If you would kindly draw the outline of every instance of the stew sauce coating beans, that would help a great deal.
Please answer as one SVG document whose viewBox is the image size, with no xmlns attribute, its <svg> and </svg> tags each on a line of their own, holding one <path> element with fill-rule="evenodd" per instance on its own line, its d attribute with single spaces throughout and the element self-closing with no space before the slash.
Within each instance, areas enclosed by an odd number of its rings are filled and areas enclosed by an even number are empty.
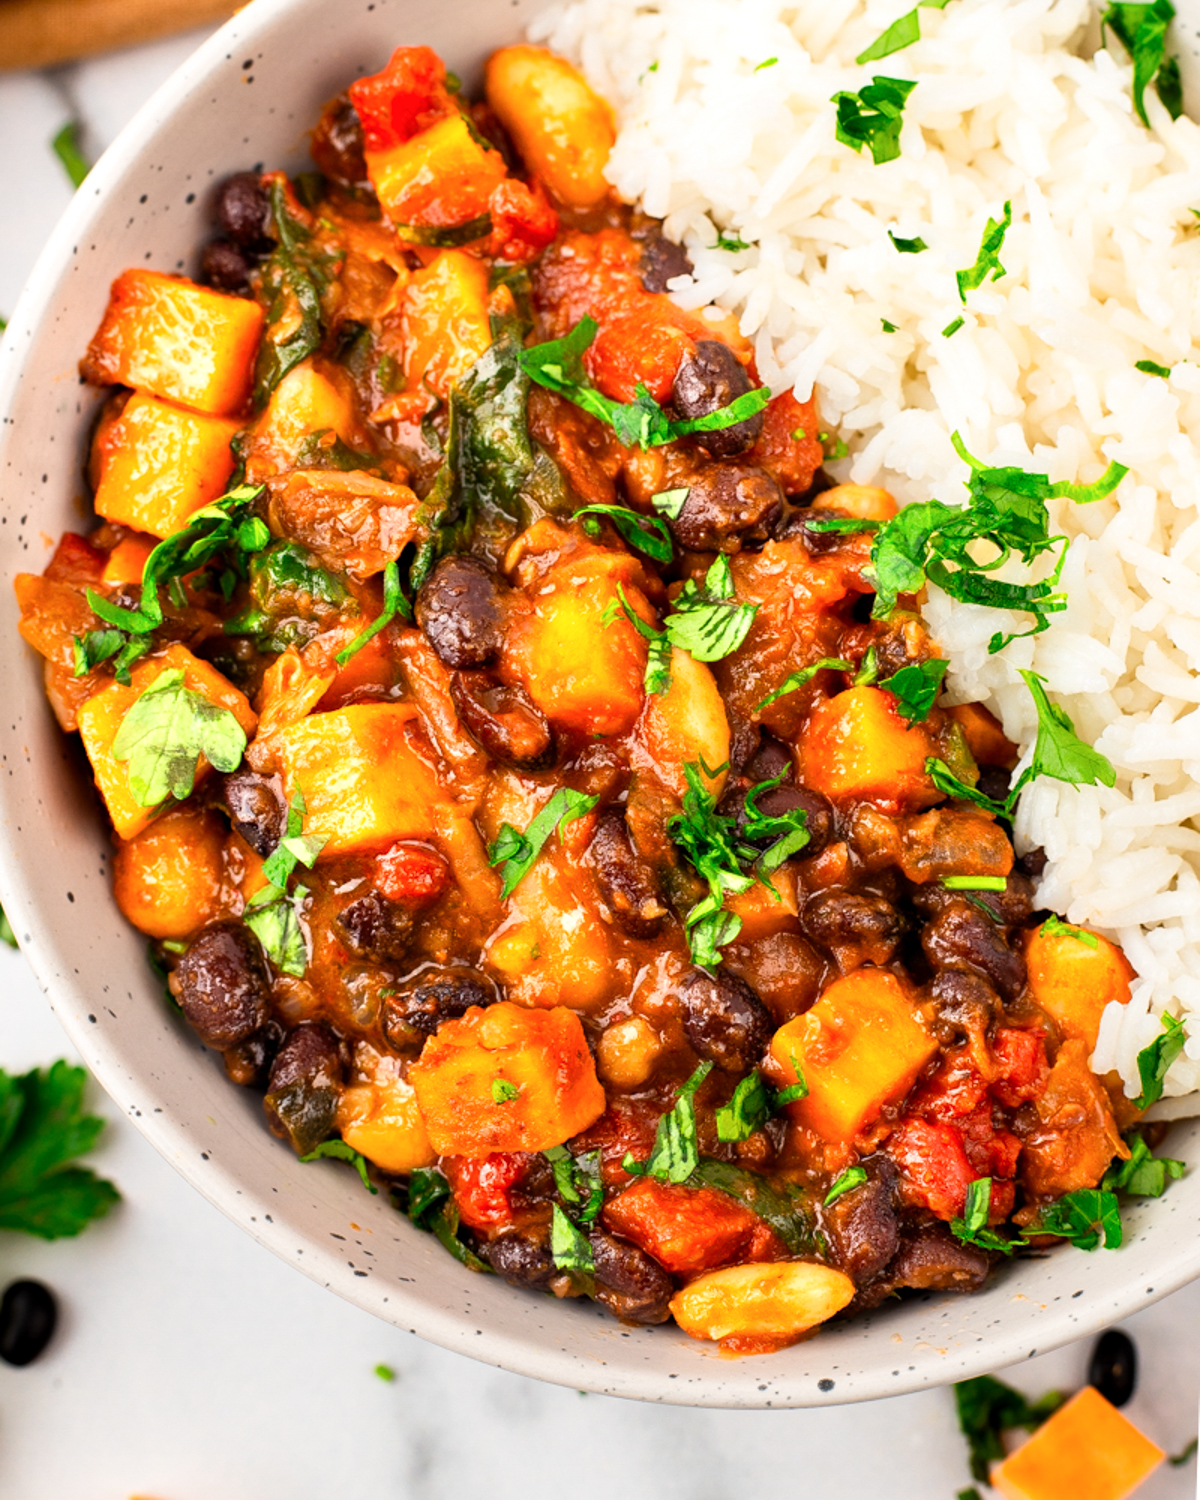
<svg viewBox="0 0 1200 1500">
<path fill-rule="evenodd" d="M 319 178 L 241 171 L 218 188 L 203 281 L 136 268 L 120 278 L 83 370 L 111 393 L 94 440 L 95 529 L 63 538 L 43 575 L 17 579 L 24 637 L 43 658 L 50 701 L 65 733 L 78 730 L 118 840 L 116 892 L 122 913 L 153 940 L 184 1020 L 237 1084 L 262 1091 L 269 1127 L 303 1157 L 336 1139 L 474 1271 L 490 1270 L 523 1291 L 589 1297 L 629 1324 L 681 1323 L 741 1353 L 783 1347 L 821 1322 L 912 1289 L 969 1290 L 983 1283 L 1005 1237 L 1037 1230 L 1059 1196 L 1096 1187 L 1136 1113 L 1086 1067 L 1105 1005 L 1129 1000 L 1130 965 L 1103 936 L 1035 919 L 1037 851 L 1017 864 L 1006 825 L 983 795 L 1001 796 L 1017 753 L 985 708 L 940 699 L 939 651 L 910 595 L 875 619 L 871 545 L 897 511 L 889 494 L 824 476 L 818 407 L 763 388 L 751 345 L 722 311 L 681 309 L 667 287 L 691 269 L 686 251 L 613 196 L 603 171 L 614 137 L 612 113 L 571 65 L 534 46 L 494 55 L 482 100 L 468 101 L 430 49 L 408 46 L 325 108 L 312 139 Z"/>
</svg>

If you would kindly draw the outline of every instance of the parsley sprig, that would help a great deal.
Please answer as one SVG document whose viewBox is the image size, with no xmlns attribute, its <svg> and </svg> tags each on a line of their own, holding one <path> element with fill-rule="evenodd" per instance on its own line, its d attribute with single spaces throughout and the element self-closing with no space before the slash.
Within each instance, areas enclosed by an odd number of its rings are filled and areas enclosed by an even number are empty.
<svg viewBox="0 0 1200 1500">
<path fill-rule="evenodd" d="M 231 711 L 212 702 L 207 696 L 186 687 L 183 669 L 171 669 L 160 674 L 127 711 L 113 741 L 112 752 L 116 760 L 128 763 L 129 786 L 137 802 L 144 807 L 156 807 L 170 795 L 180 801 L 191 795 L 201 756 L 218 771 L 231 772 L 240 764 L 247 743 L 246 734 Z"/>
<path fill-rule="evenodd" d="M 124 685 L 131 683 L 130 666 L 150 651 L 150 642 L 147 637 L 134 635 L 124 630 L 109 626 L 73 638 L 74 663 L 73 677 L 82 678 L 105 661 L 114 658 L 113 669 L 116 680 Z"/>
<path fill-rule="evenodd" d="M 1153 81 L 1157 94 L 1173 120 L 1182 114 L 1182 86 L 1177 59 L 1165 57 L 1166 32 L 1176 10 L 1169 0 L 1155 0 L 1151 3 L 1122 3 L 1118 1 L 1107 5 L 1101 17 L 1102 33 L 1110 29 L 1125 49 L 1133 64 L 1132 94 L 1135 110 L 1144 125 L 1149 126 L 1144 97 L 1146 89 Z"/>
<path fill-rule="evenodd" d="M 665 523 L 656 516 L 647 516 L 623 506 L 606 504 L 591 504 L 574 512 L 575 519 L 588 518 L 581 521 L 584 529 L 591 536 L 599 535 L 599 524 L 593 517 L 603 516 L 609 519 L 623 539 L 633 548 L 646 554 L 658 562 L 669 563 L 674 556 L 671 536 Z M 663 492 L 669 495 L 677 492 Z"/>
<path fill-rule="evenodd" d="M 1134 1102 L 1135 1107 L 1144 1110 L 1162 1098 L 1164 1081 L 1169 1070 L 1182 1051 L 1187 1039 L 1186 1027 L 1168 1012 L 1161 1016 L 1162 1033 L 1137 1055 L 1137 1061 L 1141 1090 Z"/>
<path fill-rule="evenodd" d="M 1176 1159 L 1155 1156 L 1140 1131 L 1133 1130 L 1124 1137 L 1131 1154 L 1125 1161 L 1114 1160 L 1102 1181 L 1101 1187 L 1110 1192 L 1122 1192 L 1130 1196 L 1161 1197 L 1170 1181 L 1180 1179 L 1186 1172 L 1186 1163 Z"/>
<path fill-rule="evenodd" d="M 866 49 L 855 58 L 858 65 L 884 58 L 908 47 L 920 39 L 920 7 L 944 9 L 950 0 L 919 0 L 918 6 L 898 18 Z"/>
<path fill-rule="evenodd" d="M 405 619 L 412 619 L 412 607 L 404 593 L 400 578 L 398 561 L 392 560 L 386 564 L 383 573 L 384 601 L 382 611 L 364 630 L 336 655 L 335 660 L 339 667 L 343 666 L 399 615 Z"/>
<path fill-rule="evenodd" d="M 956 272 L 956 279 L 961 300 L 965 304 L 967 291 L 978 288 L 990 277 L 994 282 L 1007 273 L 999 258 L 999 253 L 1012 220 L 1011 200 L 1004 203 L 1003 217 L 999 221 L 988 218 L 974 266 Z"/>
<path fill-rule="evenodd" d="M 561 786 L 551 796 L 531 821 L 523 833 L 506 822 L 502 824 L 498 834 L 488 851 L 489 863 L 493 866 L 501 865 L 503 878 L 501 899 L 507 899 L 532 866 L 556 829 L 561 839 L 566 825 L 590 812 L 596 805 L 598 798 Z"/>
<path fill-rule="evenodd" d="M 900 154 L 899 140 L 905 103 L 917 83 L 874 74 L 871 83 L 856 92 L 840 91 L 831 97 L 837 108 L 836 139 L 860 154 L 864 145 L 869 146 L 874 164 L 880 164 L 896 159 Z"/>
</svg>

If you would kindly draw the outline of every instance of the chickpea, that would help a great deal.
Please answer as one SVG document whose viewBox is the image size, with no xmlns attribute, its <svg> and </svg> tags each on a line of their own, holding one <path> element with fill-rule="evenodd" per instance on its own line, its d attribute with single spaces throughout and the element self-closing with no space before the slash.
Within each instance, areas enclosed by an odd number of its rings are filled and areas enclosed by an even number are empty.
<svg viewBox="0 0 1200 1500">
<path fill-rule="evenodd" d="M 642 1017 L 634 1016 L 610 1026 L 601 1036 L 598 1045 L 598 1069 L 603 1080 L 615 1087 L 629 1089 L 636 1088 L 647 1081 L 662 1051 L 662 1043 L 654 1028 Z"/>
<path fill-rule="evenodd" d="M 889 492 L 880 488 L 850 484 L 844 484 L 833 487 L 817 496 L 810 507 L 815 511 L 831 511 L 857 519 L 887 522 L 897 514 L 897 506 Z"/>
</svg>

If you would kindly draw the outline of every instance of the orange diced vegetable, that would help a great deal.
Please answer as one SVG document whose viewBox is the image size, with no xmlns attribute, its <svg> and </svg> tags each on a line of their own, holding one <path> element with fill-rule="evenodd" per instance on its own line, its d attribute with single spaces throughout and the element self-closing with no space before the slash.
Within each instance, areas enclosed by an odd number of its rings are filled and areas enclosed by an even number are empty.
<svg viewBox="0 0 1200 1500">
<path fill-rule="evenodd" d="M 172 403 L 134 394 L 115 421 L 105 425 L 97 440 L 100 446 L 95 508 L 102 517 L 163 539 L 180 529 L 194 512 L 221 497 L 236 462 L 229 444 L 239 428 L 239 421 L 189 411 Z"/>
<path fill-rule="evenodd" d="M 649 758 L 650 766 L 662 784 L 681 798 L 688 789 L 683 767 L 689 762 L 716 768 L 725 766 L 729 760 L 730 730 L 725 705 L 710 669 L 679 648 L 672 648 L 670 661 L 671 681 L 666 693 L 647 695 L 635 732 L 638 748 Z M 705 781 L 718 799 L 727 779 L 725 770 Z"/>
<path fill-rule="evenodd" d="M 896 710 L 894 697 L 884 689 L 859 685 L 817 705 L 800 741 L 804 780 L 834 801 L 869 800 L 891 811 L 914 810 L 941 797 L 925 772 L 925 760 L 934 752 L 928 736 L 920 725 L 908 725 Z"/>
<path fill-rule="evenodd" d="M 894 518 L 897 513 L 897 507 L 894 499 L 889 492 L 880 488 L 853 484 L 844 484 L 834 486 L 818 495 L 812 503 L 812 510 L 884 523 Z"/>
<path fill-rule="evenodd" d="M 634 401 L 639 384 L 644 384 L 657 402 L 669 401 L 675 378 L 684 355 L 695 347 L 695 340 L 669 316 L 674 310 L 671 305 L 661 306 L 655 301 L 647 306 L 605 323 L 585 356 L 585 366 L 597 387 L 612 399 L 624 402 Z"/>
<path fill-rule="evenodd" d="M 102 584 L 114 588 L 127 584 L 141 584 L 146 563 L 157 542 L 156 537 L 137 534 L 125 537 L 109 552 L 100 580 Z"/>
<path fill-rule="evenodd" d="M 156 811 L 138 803 L 130 786 L 127 763 L 116 759 L 111 749 L 124 717 L 139 697 L 167 670 L 184 670 L 184 686 L 207 697 L 216 704 L 231 711 L 248 736 L 253 734 L 258 719 L 244 695 L 216 670 L 176 642 L 133 667 L 129 686 L 111 681 L 78 708 L 78 728 L 98 786 L 117 834 L 123 839 L 131 839 L 146 827 Z M 201 758 L 196 775 L 197 783 L 208 771 L 207 763 Z"/>
<path fill-rule="evenodd" d="M 807 1097 L 789 1106 L 792 1115 L 830 1142 L 846 1142 L 878 1117 L 885 1105 L 903 1097 L 937 1050 L 937 1042 L 926 1030 L 905 987 L 888 971 L 864 967 L 830 985 L 810 1011 L 785 1023 L 775 1034 L 770 1049 L 780 1075 L 789 1084 L 797 1081 L 797 1063 L 810 1090 Z"/>
<path fill-rule="evenodd" d="M 181 277 L 137 269 L 126 271 L 113 283 L 107 311 L 80 369 L 91 384 L 123 384 L 200 411 L 222 416 L 234 415 L 244 407 L 250 393 L 254 362 L 263 325 L 263 312 L 256 302 L 207 289 Z"/>
<path fill-rule="evenodd" d="M 998 720 L 987 708 L 977 702 L 951 706 L 947 712 L 960 728 L 973 758 L 980 765 L 1010 768 L 1015 765 L 1018 755 L 1018 747 L 1005 736 Z"/>
<path fill-rule="evenodd" d="M 1130 985 L 1135 972 L 1121 949 L 1102 935 L 1082 929 L 1047 931 L 1054 923 L 1045 923 L 1030 936 L 1026 951 L 1029 987 L 1037 1004 L 1056 1021 L 1065 1036 L 1082 1039 L 1090 1052 L 1095 1047 L 1102 1013 L 1109 1002 L 1127 1003 L 1131 995 Z"/>
<path fill-rule="evenodd" d="M 315 368 L 309 359 L 289 371 L 274 390 L 267 407 L 252 430 L 256 460 L 260 461 L 259 444 L 267 449 L 271 458 L 282 461 L 295 460 L 307 439 L 320 434 L 332 434 L 353 448 L 360 439 L 348 380 L 341 371 L 327 373 Z"/>
<path fill-rule="evenodd" d="M 384 405 L 387 414 L 411 418 L 422 415 L 438 398 L 446 399 L 452 387 L 492 343 L 488 307 L 488 273 L 485 264 L 459 249 L 439 252 L 424 269 L 415 273 L 405 289 L 401 322 L 404 345 L 405 391 Z"/>
<path fill-rule="evenodd" d="M 694 1279 L 670 1301 L 670 1309 L 681 1328 L 693 1337 L 714 1340 L 740 1339 L 764 1341 L 778 1345 L 793 1341 L 809 1329 L 831 1318 L 852 1300 L 856 1288 L 848 1276 L 827 1266 L 800 1261 L 739 1265 L 711 1271 Z"/>
<path fill-rule="evenodd" d="M 385 213 L 394 224 L 439 228 L 463 225 L 486 214 L 491 193 L 508 174 L 501 152 L 486 148 L 471 134 L 465 117 L 456 111 L 387 151 L 366 153 L 368 172 Z"/>
<path fill-rule="evenodd" d="M 121 911 L 134 926 L 155 939 L 185 940 L 222 914 L 225 831 L 216 813 L 182 806 L 163 814 L 135 837 L 120 845 L 114 859 L 114 896 Z"/>
<path fill-rule="evenodd" d="M 505 1001 L 486 1008 L 473 1007 L 462 1018 L 443 1022 L 409 1072 L 432 1145 L 439 1154 L 478 1157 L 497 1151 L 541 1151 L 561 1143 L 593 1123 L 604 1112 L 605 1100 L 579 1018 L 567 1008 L 530 1009 Z"/>
<path fill-rule="evenodd" d="M 327 857 L 353 852 L 382 850 L 400 838 L 426 839 L 434 832 L 430 805 L 440 797 L 436 775 L 422 755 L 419 721 L 413 707 L 401 704 L 357 704 L 333 712 L 312 714 L 278 730 L 273 739 L 289 799 L 299 790 L 303 794 L 307 810 L 303 832 L 328 840 L 322 853 Z"/>
<path fill-rule="evenodd" d="M 601 202 L 610 191 L 603 172 L 616 137 L 612 110 L 569 62 L 538 46 L 518 45 L 498 50 L 488 61 L 485 74 L 487 100 L 516 144 L 521 156 L 560 202 L 575 208 L 589 208 Z"/>
<path fill-rule="evenodd" d="M 404 1174 L 432 1164 L 436 1157 L 428 1138 L 412 1086 L 401 1076 L 399 1059 L 378 1053 L 365 1044 L 360 1044 L 355 1054 L 357 1080 L 343 1090 L 338 1101 L 336 1124 L 344 1141 L 385 1172 Z"/>
<path fill-rule="evenodd" d="M 1124 1500 L 1162 1461 L 1166 1455 L 1093 1387 L 1087 1386 L 1056 1412 L 1033 1436 L 992 1472 L 991 1483 L 1007 1500 Z"/>
<path fill-rule="evenodd" d="M 603 1211 L 604 1225 L 647 1251 L 674 1274 L 690 1274 L 715 1267 L 736 1258 L 759 1227 L 757 1216 L 724 1194 L 710 1188 L 693 1189 L 642 1177 L 609 1201 Z"/>
</svg>

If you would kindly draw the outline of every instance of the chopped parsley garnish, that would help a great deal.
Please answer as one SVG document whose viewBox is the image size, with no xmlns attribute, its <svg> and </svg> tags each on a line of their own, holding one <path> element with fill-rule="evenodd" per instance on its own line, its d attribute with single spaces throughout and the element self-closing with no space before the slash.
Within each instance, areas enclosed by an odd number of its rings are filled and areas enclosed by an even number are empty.
<svg viewBox="0 0 1200 1500">
<path fill-rule="evenodd" d="M 950 338 L 964 326 L 965 321 L 962 316 L 958 316 L 942 330 L 941 336 L 945 338 Z"/>
<path fill-rule="evenodd" d="M 595 1271 L 594 1255 L 589 1241 L 560 1206 L 554 1203 L 552 1210 L 550 1241 L 551 1254 L 556 1267 L 561 1270 L 591 1274 Z"/>
<path fill-rule="evenodd" d="M 497 837 L 488 850 L 489 862 L 492 866 L 503 865 L 501 899 L 507 899 L 520 881 L 529 871 L 552 834 L 558 829 L 560 839 L 566 825 L 591 811 L 599 798 L 560 786 L 551 796 L 522 833 L 506 822 L 502 824 Z"/>
<path fill-rule="evenodd" d="M 825 1206 L 829 1206 L 845 1194 L 864 1184 L 868 1181 L 868 1175 L 865 1169 L 857 1164 L 845 1169 L 834 1182 L 825 1197 L 824 1202 Z"/>
<path fill-rule="evenodd" d="M 1048 936 L 1070 936 L 1094 950 L 1098 951 L 1099 939 L 1097 935 L 1080 928 L 1065 923 L 1053 913 L 1042 925 L 1041 932 Z"/>
<path fill-rule="evenodd" d="M 881 164 L 897 158 L 900 154 L 899 140 L 905 103 L 917 83 L 874 74 L 871 83 L 856 92 L 840 91 L 831 98 L 837 107 L 836 139 L 860 154 L 864 145 L 869 146 L 874 164 Z"/>
<path fill-rule="evenodd" d="M 926 242 L 920 237 L 908 238 L 897 236 L 890 228 L 887 233 L 897 251 L 901 253 L 910 254 L 920 253 L 928 249 Z M 889 325 L 884 321 L 885 331 L 897 331 L 894 325 Z"/>
<path fill-rule="evenodd" d="M 594 1222 L 603 1204 L 603 1186 L 601 1178 L 601 1158 L 598 1150 L 587 1151 L 576 1157 L 564 1146 L 556 1146 L 542 1152 L 551 1165 L 557 1190 L 565 1202 L 571 1205 L 581 1223 L 588 1224 Z"/>
<path fill-rule="evenodd" d="M 1133 1130 L 1124 1137 L 1131 1154 L 1126 1161 L 1115 1160 L 1103 1178 L 1101 1187 L 1111 1192 L 1122 1192 L 1130 1196 L 1161 1197 L 1170 1180 L 1177 1180 L 1185 1174 L 1186 1164 L 1180 1160 L 1155 1156 L 1140 1131 Z"/>
<path fill-rule="evenodd" d="M 855 58 L 856 64 L 861 65 L 884 58 L 908 47 L 920 39 L 919 7 L 944 9 L 950 0 L 919 0 L 919 5 L 896 20 L 866 49 Z"/>
<path fill-rule="evenodd" d="M 303 821 L 306 810 L 304 795 L 297 789 L 290 803 L 285 833 L 276 848 L 264 863 L 262 873 L 272 886 L 284 891 L 298 864 L 310 869 L 327 841 L 327 837 L 303 834 Z"/>
<path fill-rule="evenodd" d="M 722 659 L 738 649 L 752 625 L 758 606 L 753 603 L 737 603 L 728 556 L 718 553 L 701 586 L 689 577 L 674 602 L 674 611 L 665 622 L 665 631 L 672 645 L 685 650 L 697 661 L 710 662 Z"/>
<path fill-rule="evenodd" d="M 1195 1455 L 1200 1445 L 1200 1437 L 1194 1437 L 1179 1453 L 1168 1456 L 1168 1464 L 1173 1467 L 1182 1467 Z"/>
<path fill-rule="evenodd" d="M 673 1107 L 659 1118 L 653 1149 L 645 1163 L 638 1164 L 629 1153 L 622 1162 L 624 1170 L 632 1175 L 645 1175 L 667 1183 L 682 1184 L 695 1172 L 699 1161 L 694 1102 L 694 1096 L 712 1069 L 712 1061 L 703 1061 L 682 1087 Z"/>
<path fill-rule="evenodd" d="M 690 493 L 690 488 L 677 488 L 657 493 L 651 497 L 651 505 L 654 510 L 672 520 L 678 519 Z"/>
<path fill-rule="evenodd" d="M 53 138 L 51 144 L 52 149 L 62 165 L 73 186 L 78 189 L 91 171 L 91 164 L 83 152 L 79 142 L 80 123 L 76 120 L 71 120 L 64 124 Z"/>
<path fill-rule="evenodd" d="M 772 56 L 759 63 L 753 70 L 756 73 L 777 65 L 779 60 L 777 56 Z"/>
<path fill-rule="evenodd" d="M 973 891 L 982 890 L 1002 892 L 1007 889 L 1007 882 L 1004 876 L 967 875 L 942 877 L 941 883 L 944 889 L 952 891 Z"/>
<path fill-rule="evenodd" d="M 330 1139 L 319 1143 L 314 1149 L 299 1157 L 300 1162 L 307 1163 L 322 1159 L 334 1159 L 344 1161 L 352 1165 L 358 1173 L 364 1187 L 373 1195 L 377 1195 L 378 1189 L 369 1179 L 366 1159 L 344 1141 L 340 1139 Z"/>
<path fill-rule="evenodd" d="M 880 687 L 892 693 L 897 699 L 897 712 L 910 724 L 922 722 L 927 718 L 940 691 L 949 663 L 944 659 L 935 658 L 916 663 L 907 664 L 890 677 L 879 682 Z"/>
<path fill-rule="evenodd" d="M 113 1185 L 86 1168 L 72 1164 L 76 1158 L 91 1150 L 104 1126 L 102 1118 L 84 1113 L 83 1096 L 87 1076 L 84 1069 L 59 1060 L 46 1070 L 34 1070 L 19 1076 L 0 1070 L 0 1230 L 22 1231 L 47 1240 L 74 1236 L 108 1212 L 120 1196 Z"/>
<path fill-rule="evenodd" d="M 374 1368 L 373 1372 L 377 1378 L 388 1383 L 393 1382 L 396 1378 L 395 1370 L 391 1367 L 385 1364 L 377 1364 Z"/>
<path fill-rule="evenodd" d="M 0 941 L 14 949 L 18 948 L 18 942 L 10 920 L 4 910 L 0 907 Z"/>
<path fill-rule="evenodd" d="M 802 1085 L 793 1085 L 782 1090 L 776 1090 L 767 1082 L 760 1071 L 755 1070 L 741 1079 L 728 1102 L 717 1109 L 716 1116 L 718 1139 L 726 1143 L 739 1143 L 749 1138 L 786 1104 L 807 1095 L 807 1087 L 800 1093 L 796 1092 Z"/>
<path fill-rule="evenodd" d="M 1153 81 L 1160 99 L 1174 120 L 1182 113 L 1182 90 L 1177 59 L 1165 57 L 1166 31 L 1176 11 L 1169 0 L 1153 0 L 1153 3 L 1109 3 L 1101 16 L 1102 30 L 1111 29 L 1121 42 L 1133 64 L 1132 96 L 1135 109 L 1143 124 L 1149 126 L 1144 99 L 1145 89 Z"/>
<path fill-rule="evenodd" d="M 505 1079 L 497 1078 L 492 1081 L 491 1092 L 493 1102 L 500 1104 L 511 1102 L 519 1097 L 521 1093 L 520 1087 Z"/>
<path fill-rule="evenodd" d="M 823 658 L 818 661 L 789 675 L 777 689 L 758 703 L 755 708 L 756 713 L 794 691 L 804 686 L 822 670 L 838 670 L 848 672 L 853 670 L 852 663 L 843 659 Z"/>
<path fill-rule="evenodd" d="M 802 523 L 806 531 L 818 534 L 844 534 L 851 535 L 877 532 L 883 523 L 878 521 L 848 517 L 819 515 L 805 516 Z"/>
<path fill-rule="evenodd" d="M 1113 1250 L 1120 1248 L 1123 1236 L 1118 1199 L 1114 1192 L 1102 1188 L 1080 1190 L 1065 1195 L 1042 1208 L 1036 1221 L 1024 1230 L 1025 1238 L 1048 1235 L 1065 1239 L 1079 1249 L 1087 1251 L 1096 1250 L 1102 1239 L 1106 1249 Z"/>
<path fill-rule="evenodd" d="M 991 1376 L 983 1376 L 956 1383 L 955 1388 L 956 1406 L 960 1427 L 969 1445 L 971 1476 L 985 1485 L 989 1482 L 990 1464 L 1006 1457 L 1001 1435 L 1017 1427 L 1033 1432 L 1067 1400 L 1063 1393 L 1051 1391 L 1032 1404 L 1022 1393 Z"/>
<path fill-rule="evenodd" d="M 491 1269 L 459 1239 L 460 1215 L 451 1193 L 450 1185 L 442 1172 L 435 1168 L 417 1168 L 410 1174 L 407 1186 L 407 1214 L 417 1228 L 432 1233 L 449 1253 L 470 1269 L 481 1272 Z"/>
<path fill-rule="evenodd" d="M 732 253 L 743 251 L 751 248 L 751 244 L 743 240 L 738 235 L 730 235 L 719 231 L 716 243 L 708 248 L 717 249 Z"/>
<path fill-rule="evenodd" d="M 247 743 L 245 733 L 231 711 L 216 704 L 202 694 L 185 687 L 183 669 L 171 669 L 161 674 L 137 699 L 124 716 L 113 742 L 113 758 L 128 763 L 129 786 L 137 802 L 144 807 L 156 807 L 170 795 L 180 801 L 191 795 L 200 758 L 204 757 L 217 771 L 232 772 L 240 763 Z"/>
<path fill-rule="evenodd" d="M 664 694 L 671 684 L 671 642 L 666 632 L 657 630 L 643 619 L 629 602 L 622 585 L 617 584 L 618 600 L 611 602 L 602 619 L 606 627 L 621 613 L 648 644 L 648 653 L 644 676 L 644 689 L 647 694 Z"/>
<path fill-rule="evenodd" d="M 1135 1107 L 1144 1111 L 1162 1097 L 1164 1080 L 1170 1068 L 1183 1050 L 1187 1037 L 1185 1026 L 1172 1015 L 1165 1013 L 1161 1016 L 1162 1032 L 1156 1039 L 1138 1053 L 1137 1061 L 1141 1090 L 1134 1102 Z"/>
<path fill-rule="evenodd" d="M 760 386 L 737 397 L 732 403 L 706 415 L 681 421 L 671 421 L 643 383 L 638 382 L 634 401 L 622 404 L 600 393 L 588 380 L 581 358 L 597 336 L 598 324 L 587 315 L 563 338 L 521 350 L 518 363 L 529 378 L 612 426 L 622 446 L 649 449 L 697 432 L 722 430 L 754 416 L 770 403 L 770 390 Z"/>
<path fill-rule="evenodd" d="M 243 913 L 243 922 L 255 934 L 268 957 L 281 972 L 301 979 L 307 970 L 308 952 L 300 914 L 310 893 L 306 887 L 298 885 L 291 894 L 269 884 L 249 899 Z"/>
<path fill-rule="evenodd" d="M 404 594 L 400 579 L 398 561 L 392 560 L 387 563 L 383 572 L 384 600 L 381 612 L 366 629 L 337 654 L 335 660 L 339 668 L 343 666 L 389 624 L 398 614 L 405 619 L 411 618 L 412 608 Z"/>
<path fill-rule="evenodd" d="M 1144 359 L 1135 362 L 1135 369 L 1142 373 L 1166 379 L 1170 378 L 1172 372 L 1171 367 L 1160 364 L 1148 359 Z"/>
<path fill-rule="evenodd" d="M 995 282 L 1007 273 L 999 258 L 999 253 L 1008 229 L 1012 222 L 1011 201 L 1005 201 L 1002 220 L 988 219 L 974 266 L 956 272 L 956 279 L 961 299 L 965 304 L 967 291 L 981 286 L 989 276 Z"/>
<path fill-rule="evenodd" d="M 607 517 L 624 540 L 631 546 L 659 562 L 669 563 L 674 555 L 671 537 L 665 523 L 656 516 L 646 516 L 623 506 L 600 504 L 591 504 L 574 512 L 575 519 L 589 518 L 601 515 Z M 591 536 L 599 535 L 599 523 L 593 519 L 582 520 L 583 529 Z"/>
<path fill-rule="evenodd" d="M 105 661 L 114 658 L 114 674 L 117 681 L 125 686 L 130 684 L 130 666 L 150 651 L 150 642 L 146 637 L 133 635 L 126 631 L 110 626 L 73 637 L 74 663 L 73 677 L 83 677 Z"/>
<path fill-rule="evenodd" d="M 954 1217 L 950 1223 L 951 1233 L 963 1243 L 974 1245 L 987 1251 L 1011 1254 L 1019 1242 L 1010 1240 L 987 1228 L 990 1211 L 992 1178 L 984 1177 L 972 1181 L 967 1187 L 963 1217 Z"/>
<path fill-rule="evenodd" d="M 889 320 L 881 318 L 881 324 L 882 330 L 889 333 L 893 333 L 898 331 L 897 326 L 890 322 Z"/>
</svg>

